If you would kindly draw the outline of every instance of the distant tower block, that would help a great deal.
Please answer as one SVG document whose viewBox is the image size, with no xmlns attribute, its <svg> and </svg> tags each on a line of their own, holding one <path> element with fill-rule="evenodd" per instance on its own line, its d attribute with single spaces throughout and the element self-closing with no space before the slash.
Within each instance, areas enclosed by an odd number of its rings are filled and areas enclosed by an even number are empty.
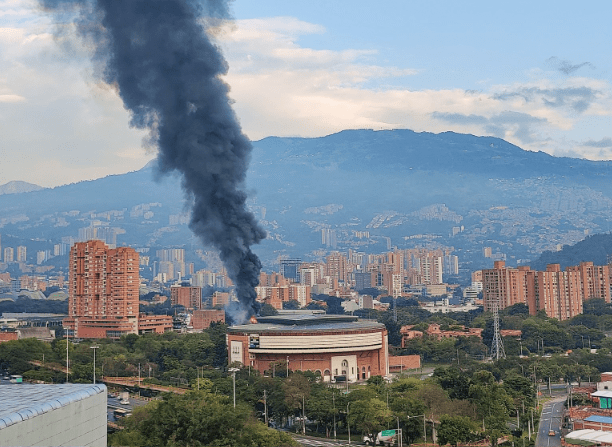
<svg viewBox="0 0 612 447">
<path fill-rule="evenodd" d="M 493 317 L 494 325 L 494 334 L 491 349 L 491 358 L 497 360 L 501 358 L 506 358 L 504 350 L 503 343 L 500 333 L 499 322 L 499 300 L 495 300 L 492 304 Z"/>
<path fill-rule="evenodd" d="M 292 259 L 285 258 L 280 260 L 280 267 L 281 273 L 285 278 L 297 283 L 301 282 L 300 281 L 300 273 L 299 269 L 302 262 L 299 258 Z"/>
</svg>

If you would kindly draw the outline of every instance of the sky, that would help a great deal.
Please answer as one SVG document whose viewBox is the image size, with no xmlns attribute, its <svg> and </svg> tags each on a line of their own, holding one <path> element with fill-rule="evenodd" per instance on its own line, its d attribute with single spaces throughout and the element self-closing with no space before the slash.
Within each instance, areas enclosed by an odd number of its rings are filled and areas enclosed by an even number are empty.
<svg viewBox="0 0 612 447">
<path fill-rule="evenodd" d="M 254 141 L 270 136 L 320 137 L 346 129 L 404 129 L 437 133 L 447 131 L 500 137 L 527 150 L 594 160 L 612 160 L 612 29 L 609 25 L 612 2 L 596 1 L 431 1 L 382 0 L 378 2 L 355 0 L 322 1 L 235 0 L 231 7 L 235 19 L 214 34 L 230 68 L 224 79 L 231 87 L 231 98 L 245 134 Z M 69 32 L 63 39 L 54 38 L 52 20 L 37 8 L 34 0 L 0 0 L 0 185 L 17 180 L 50 187 L 136 170 L 155 157 L 155 149 L 143 143 L 145 132 L 129 128 L 130 117 L 114 89 L 100 82 L 90 60 L 91 50 Z"/>
</svg>

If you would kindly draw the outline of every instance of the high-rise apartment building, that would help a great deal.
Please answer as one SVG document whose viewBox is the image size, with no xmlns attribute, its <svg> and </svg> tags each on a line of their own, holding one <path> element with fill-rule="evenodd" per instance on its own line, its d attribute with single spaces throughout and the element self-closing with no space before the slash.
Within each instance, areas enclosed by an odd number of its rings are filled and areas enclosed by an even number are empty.
<svg viewBox="0 0 612 447">
<path fill-rule="evenodd" d="M 77 243 L 71 248 L 69 258 L 69 300 L 68 317 L 64 321 L 64 327 L 77 338 L 118 338 L 126 334 L 139 332 L 139 255 L 133 248 L 123 247 L 111 249 L 101 240 L 91 240 Z M 162 332 L 171 327 L 171 316 L 168 321 L 159 321 L 160 325 L 157 331 Z"/>
<path fill-rule="evenodd" d="M 355 289 L 358 291 L 368 288 L 372 287 L 372 272 L 355 272 L 354 276 L 355 278 Z"/>
<path fill-rule="evenodd" d="M 545 271 L 533 271 L 527 266 L 512 268 L 506 267 L 504 261 L 495 261 L 493 269 L 482 270 L 484 308 L 491 311 L 497 302 L 500 309 L 519 303 L 528 305 L 530 314 L 534 315 L 540 310 L 544 310 L 549 317 L 566 320 L 582 313 L 584 300 L 592 298 L 601 298 L 609 303 L 611 298 L 610 285 L 610 270 L 608 266 L 594 266 L 592 262 L 584 262 L 577 266 L 567 267 L 565 271 L 561 270 L 559 264 L 549 264 Z"/>
<path fill-rule="evenodd" d="M 257 295 L 257 301 L 263 303 L 269 304 L 277 309 L 282 309 L 283 302 L 293 301 L 297 301 L 300 307 L 306 307 L 311 301 L 311 287 L 304 285 L 292 283 L 286 285 L 264 286 L 258 286 L 255 288 Z"/>
<path fill-rule="evenodd" d="M 170 279 L 171 278 L 183 277 L 187 273 L 185 261 L 185 249 L 164 249 L 162 250 L 157 250 L 155 255 L 159 258 L 160 264 L 160 273 L 166 273 Z"/>
<path fill-rule="evenodd" d="M 302 263 L 301 259 L 297 258 L 292 259 L 286 258 L 280 260 L 280 272 L 285 278 L 297 283 L 301 282 L 300 281 L 299 270 Z"/>
<path fill-rule="evenodd" d="M 202 288 L 194 286 L 181 286 L 175 285 L 171 287 L 171 305 L 180 305 L 188 309 L 201 309 L 202 305 Z"/>
<path fill-rule="evenodd" d="M 350 270 L 346 256 L 338 252 L 333 252 L 326 258 L 325 269 L 325 275 L 332 279 L 336 279 L 343 284 L 347 284 L 349 271 Z"/>
<path fill-rule="evenodd" d="M 6 247 L 3 251 L 3 261 L 6 263 L 14 262 L 14 249 L 11 247 Z"/>
<path fill-rule="evenodd" d="M 314 286 L 320 282 L 322 277 L 324 276 L 323 272 L 324 268 L 323 264 L 316 263 L 312 263 L 308 264 L 305 263 L 300 266 L 300 283 L 304 285 Z"/>
<path fill-rule="evenodd" d="M 202 287 L 210 286 L 214 286 L 216 277 L 216 274 L 210 271 L 204 270 L 199 270 L 194 274 L 192 278 L 192 282 L 193 286 Z"/>
<path fill-rule="evenodd" d="M 458 275 L 459 271 L 459 261 L 458 256 L 449 254 L 444 256 L 444 273 L 448 275 Z"/>
<path fill-rule="evenodd" d="M 26 246 L 18 246 L 17 249 L 17 262 L 26 262 L 27 256 L 27 250 Z"/>
</svg>

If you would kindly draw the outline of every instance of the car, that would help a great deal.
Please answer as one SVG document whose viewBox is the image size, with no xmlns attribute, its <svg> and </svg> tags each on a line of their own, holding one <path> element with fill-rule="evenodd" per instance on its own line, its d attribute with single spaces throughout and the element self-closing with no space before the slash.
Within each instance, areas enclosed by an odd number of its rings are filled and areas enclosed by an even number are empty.
<svg viewBox="0 0 612 447">
<path fill-rule="evenodd" d="M 557 433 L 553 430 L 550 430 L 548 433 L 549 436 L 555 436 L 556 434 Z"/>
</svg>

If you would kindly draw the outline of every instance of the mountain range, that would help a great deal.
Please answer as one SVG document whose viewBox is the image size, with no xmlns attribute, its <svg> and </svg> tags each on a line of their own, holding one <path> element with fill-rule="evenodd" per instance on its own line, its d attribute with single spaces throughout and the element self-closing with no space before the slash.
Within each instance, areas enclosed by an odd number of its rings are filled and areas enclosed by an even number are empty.
<svg viewBox="0 0 612 447">
<path fill-rule="evenodd" d="M 570 246 L 593 234 L 609 232 L 612 228 L 612 162 L 555 157 L 541 152 L 529 152 L 500 139 L 447 132 L 438 134 L 405 130 L 376 131 L 368 130 L 349 130 L 319 138 L 289 138 L 271 137 L 255 142 L 246 187 L 249 194 L 249 206 L 268 233 L 268 238 L 255 248 L 267 270 L 277 268 L 279 256 L 318 260 L 331 250 L 379 253 L 395 248 L 443 248 L 458 257 L 463 278 L 467 278 L 473 269 L 491 267 L 494 259 L 506 260 L 508 265 L 536 263 L 543 251 L 555 252 L 565 245 Z M 0 230 L 3 246 L 13 243 L 31 244 L 34 251 L 58 243 L 62 238 L 78 236 L 78 229 L 94 225 L 116 229 L 117 243 L 143 247 L 185 247 L 191 252 L 203 248 L 187 228 L 188 215 L 178 177 L 167 177 L 158 182 L 154 180 L 154 167 L 149 165 L 139 171 L 48 189 L 0 195 Z"/>
</svg>

